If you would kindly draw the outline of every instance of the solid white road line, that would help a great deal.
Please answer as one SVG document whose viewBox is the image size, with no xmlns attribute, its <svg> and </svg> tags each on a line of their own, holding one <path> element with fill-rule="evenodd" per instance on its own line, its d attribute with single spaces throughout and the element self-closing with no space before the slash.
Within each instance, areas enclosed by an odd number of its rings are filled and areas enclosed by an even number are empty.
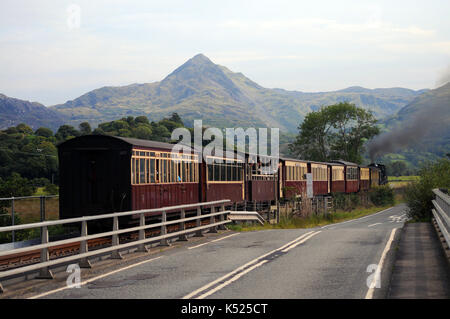
<svg viewBox="0 0 450 319">
<path fill-rule="evenodd" d="M 337 226 L 351 222 L 353 222 L 358 221 L 363 219 L 372 217 L 385 212 L 395 207 L 396 206 L 392 207 L 391 207 L 376 213 L 365 216 L 359 218 L 346 221 L 343 222 L 326 225 L 321 227 L 321 229 L 332 226 Z"/>
<path fill-rule="evenodd" d="M 212 240 L 208 242 L 200 244 L 195 246 L 189 247 L 186 249 L 192 249 L 200 247 L 206 245 L 210 243 L 219 241 L 239 234 L 240 233 L 234 233 L 236 234 L 227 235 L 229 236 L 222 237 L 218 239 Z"/>
<path fill-rule="evenodd" d="M 377 267 L 375 276 L 373 276 L 373 279 L 370 285 L 370 287 L 375 287 L 376 281 L 379 277 L 380 278 L 383 265 L 384 262 L 388 251 L 389 251 L 395 235 L 395 233 L 398 228 L 394 228 L 391 233 L 388 241 L 384 249 L 381 257 Z M 369 289 L 366 294 L 365 299 L 372 299 L 373 297 L 374 289 L 376 288 L 369 288 Z"/>
<path fill-rule="evenodd" d="M 286 252 L 293 248 L 294 248 L 299 245 L 307 241 L 307 240 L 321 232 L 322 231 L 318 231 L 314 233 L 313 233 L 301 240 L 282 250 L 282 252 Z"/>
<path fill-rule="evenodd" d="M 248 272 L 245 268 L 251 266 L 250 268 L 253 269 L 257 267 L 252 268 L 252 265 L 259 262 L 262 259 L 271 254 L 275 252 L 280 251 L 301 240 L 312 233 L 316 232 L 311 231 L 302 235 L 282 246 L 267 253 L 256 258 L 237 268 L 231 272 L 205 285 L 183 297 L 182 299 L 189 299 L 197 295 L 202 293 L 211 287 L 225 280 L 230 277 L 234 277 L 237 274 L 243 271 Z"/>
<path fill-rule="evenodd" d="M 267 260 L 262 260 L 262 261 L 256 264 L 237 274 L 228 280 L 214 288 L 210 290 L 196 298 L 197 299 L 203 299 L 208 296 L 214 293 L 228 285 L 237 280 L 241 277 L 247 273 L 264 264 L 269 261 Z"/>
<path fill-rule="evenodd" d="M 108 273 L 97 276 L 82 282 L 80 282 L 80 286 L 81 286 L 94 281 L 108 276 L 119 272 L 125 270 L 153 261 L 154 261 L 163 257 L 165 256 L 160 256 L 155 258 L 154 258 L 140 262 L 112 271 Z M 43 293 L 26 299 L 36 299 L 68 289 L 78 289 L 67 286 L 60 288 Z"/>
<path fill-rule="evenodd" d="M 383 223 L 376 223 L 374 224 L 368 225 L 368 227 L 370 227 L 381 224 Z"/>
</svg>

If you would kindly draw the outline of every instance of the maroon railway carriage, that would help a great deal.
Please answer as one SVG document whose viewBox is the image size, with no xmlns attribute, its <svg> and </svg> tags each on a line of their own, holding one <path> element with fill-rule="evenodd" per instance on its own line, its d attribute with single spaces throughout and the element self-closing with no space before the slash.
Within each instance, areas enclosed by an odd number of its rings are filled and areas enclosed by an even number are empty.
<svg viewBox="0 0 450 319">
<path fill-rule="evenodd" d="M 330 193 L 344 193 L 345 191 L 345 177 L 344 172 L 345 168 L 343 164 L 335 163 L 327 163 L 330 171 L 329 178 L 331 180 L 331 184 Z"/>
<path fill-rule="evenodd" d="M 244 181 L 244 161 L 239 159 L 227 159 L 223 157 L 207 156 L 203 161 L 201 165 L 201 191 L 201 199 L 203 202 L 227 199 L 231 200 L 231 203 L 236 203 L 244 201 L 245 196 Z"/>
<path fill-rule="evenodd" d="M 355 193 L 359 191 L 359 171 L 358 164 L 345 161 L 341 160 L 337 160 L 339 161 L 332 161 L 335 163 L 339 163 L 344 165 L 345 185 L 345 192 L 348 193 Z"/>
<path fill-rule="evenodd" d="M 194 203 L 199 202 L 199 182 L 198 155 L 191 153 L 187 154 L 176 153 L 175 159 L 171 154 L 174 145 L 160 142 L 127 138 L 97 135 L 91 135 L 74 138 L 58 145 L 60 164 L 60 218 L 65 218 L 101 214 L 112 212 L 128 211 Z"/>
<path fill-rule="evenodd" d="M 280 174 L 280 197 L 287 198 L 306 196 L 306 173 L 308 173 L 308 163 L 309 162 L 295 159 L 284 158 L 280 158 L 281 166 L 279 170 Z"/>
<path fill-rule="evenodd" d="M 316 196 L 321 195 L 325 195 L 329 194 L 331 190 L 331 186 L 329 177 L 330 173 L 330 169 L 326 163 L 312 162 L 308 162 L 308 169 L 311 174 L 312 172 L 313 182 L 313 195 Z"/>
<path fill-rule="evenodd" d="M 245 186 L 245 200 L 255 202 L 275 202 L 278 196 L 278 168 L 280 167 L 278 162 L 275 158 L 267 156 L 263 157 L 251 154 L 246 154 Z M 274 172 L 271 168 L 271 163 L 276 164 Z M 277 161 L 275 162 L 269 162 L 271 161 Z"/>
<path fill-rule="evenodd" d="M 359 167 L 360 185 L 360 191 L 368 191 L 370 188 L 370 168 L 366 166 L 361 166 Z"/>
</svg>

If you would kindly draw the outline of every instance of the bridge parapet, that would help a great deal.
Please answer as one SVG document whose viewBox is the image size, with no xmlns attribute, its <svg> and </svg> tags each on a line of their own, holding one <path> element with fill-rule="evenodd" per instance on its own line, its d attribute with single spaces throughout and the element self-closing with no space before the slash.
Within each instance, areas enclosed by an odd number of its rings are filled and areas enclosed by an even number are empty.
<svg viewBox="0 0 450 319">
<path fill-rule="evenodd" d="M 450 234 L 449 236 L 450 230 L 450 196 L 439 189 L 433 189 L 433 193 L 435 194 L 435 198 L 432 202 L 434 206 L 432 212 L 440 231 L 445 240 L 447 245 L 447 250 L 450 246 Z"/>
</svg>

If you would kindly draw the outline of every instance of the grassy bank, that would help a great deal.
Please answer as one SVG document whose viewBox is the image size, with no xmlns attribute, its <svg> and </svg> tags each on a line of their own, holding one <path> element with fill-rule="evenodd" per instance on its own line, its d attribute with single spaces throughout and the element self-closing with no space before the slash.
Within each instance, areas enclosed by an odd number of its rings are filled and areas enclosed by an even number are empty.
<svg viewBox="0 0 450 319">
<path fill-rule="evenodd" d="M 355 210 L 349 211 L 338 210 L 327 215 L 314 215 L 307 217 L 282 217 L 279 224 L 271 224 L 259 225 L 243 224 L 227 225 L 228 228 L 235 231 L 251 231 L 273 229 L 283 229 L 306 228 L 311 228 L 345 221 L 362 217 L 368 215 L 373 214 L 388 208 L 392 207 L 392 205 L 386 205 L 386 206 L 360 207 L 356 208 Z"/>
</svg>

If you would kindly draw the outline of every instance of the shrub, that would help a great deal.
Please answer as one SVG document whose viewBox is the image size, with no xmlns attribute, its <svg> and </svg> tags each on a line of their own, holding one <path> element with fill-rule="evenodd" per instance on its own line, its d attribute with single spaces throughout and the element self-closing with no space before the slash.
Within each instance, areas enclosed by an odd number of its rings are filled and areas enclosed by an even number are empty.
<svg viewBox="0 0 450 319">
<path fill-rule="evenodd" d="M 12 224 L 12 219 L 10 214 L 8 214 L 7 210 L 3 208 L 0 208 L 0 227 L 11 226 Z M 15 241 L 19 241 L 26 240 L 30 238 L 31 229 L 23 229 L 25 230 L 21 230 L 15 231 Z M 0 244 L 13 242 L 12 241 L 12 232 L 1 232 L 0 235 Z M 17 225 L 22 224 L 22 222 L 20 218 L 17 214 L 15 214 L 14 219 L 14 224 Z"/>
<path fill-rule="evenodd" d="M 48 194 L 50 195 L 54 195 L 58 194 L 59 190 L 59 188 L 54 184 L 50 184 L 52 183 L 48 184 L 44 187 L 44 191 Z"/>
<path fill-rule="evenodd" d="M 369 197 L 372 203 L 377 206 L 392 205 L 394 204 L 394 192 L 392 188 L 388 185 L 383 185 L 381 186 L 375 187 L 369 191 Z"/>
<path fill-rule="evenodd" d="M 443 158 L 437 162 L 425 164 L 419 171 L 420 179 L 407 186 L 405 190 L 405 199 L 409 210 L 408 215 L 415 221 L 426 221 L 431 219 L 431 209 L 433 208 L 432 199 L 434 199 L 434 195 L 431 189 L 438 188 L 450 188 L 450 160 Z"/>
</svg>

